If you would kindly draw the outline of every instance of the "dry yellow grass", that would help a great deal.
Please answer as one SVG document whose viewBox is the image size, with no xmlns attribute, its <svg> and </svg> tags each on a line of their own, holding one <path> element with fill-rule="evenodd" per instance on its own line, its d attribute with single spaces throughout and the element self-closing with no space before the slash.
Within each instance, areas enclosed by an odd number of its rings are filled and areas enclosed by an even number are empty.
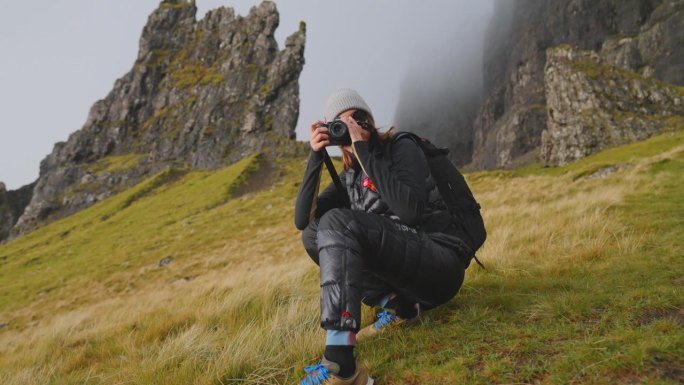
<svg viewBox="0 0 684 385">
<path fill-rule="evenodd" d="M 162 270 L 150 264 L 128 267 L 124 264 L 104 280 L 77 280 L 58 292 L 71 298 L 49 297 L 49 302 L 38 297 L 27 305 L 1 315 L 26 323 L 0 331 L 0 383 L 9 385 L 50 384 L 279 384 L 296 382 L 295 374 L 319 355 L 323 346 L 323 334 L 318 325 L 318 272 L 300 245 L 299 236 L 292 223 L 292 208 L 301 161 L 286 165 L 289 174 L 269 190 L 231 200 L 204 213 L 180 219 L 188 237 L 207 229 L 206 222 L 223 221 L 244 223 L 244 231 L 223 234 L 222 239 L 209 239 L 201 251 L 184 250 L 186 255 Z M 645 235 L 616 220 L 612 212 L 631 195 L 658 189 L 662 178 L 644 172 L 651 164 L 683 151 L 681 146 L 659 155 L 635 159 L 632 167 L 600 179 L 577 179 L 570 173 L 560 176 L 529 175 L 492 172 L 469 175 L 471 186 L 481 204 L 490 237 L 478 255 L 492 273 L 470 266 L 465 286 L 475 291 L 484 274 L 497 274 L 499 278 L 524 275 L 529 268 L 560 275 L 581 263 L 603 261 L 607 251 L 632 254 L 640 248 Z M 268 222 L 254 217 L 252 210 L 274 210 L 276 217 Z M 541 306 L 526 311 L 530 320 L 546 310 Z M 221 211 L 232 204 L 233 212 Z M 141 256 L 153 251 L 139 250 Z"/>
<path fill-rule="evenodd" d="M 174 368 L 169 374 L 174 378 L 162 382 L 210 383 L 233 373 L 237 378 L 247 374 L 267 354 L 275 364 L 283 354 L 290 356 L 289 349 L 313 354 L 321 342 L 315 309 L 318 299 L 310 261 L 299 258 L 278 262 L 268 259 L 254 263 L 237 263 L 209 272 L 189 281 L 180 280 L 163 285 L 147 285 L 128 293 L 99 301 L 55 316 L 31 328 L 19 332 L 2 334 L 2 367 L 6 369 L 4 384 L 42 384 L 50 382 L 49 377 L 87 369 L 101 376 L 103 371 L 110 372 L 105 383 L 155 383 L 166 377 L 167 369 Z M 190 366 L 179 371 L 175 368 L 180 362 Z"/>
<path fill-rule="evenodd" d="M 479 179 L 473 184 L 483 208 L 483 213 L 489 236 L 483 248 L 479 253 L 481 259 L 503 270 L 521 268 L 527 265 L 547 264 L 561 269 L 565 263 L 571 264 L 601 257 L 601 253 L 609 246 L 616 246 L 627 251 L 639 248 L 641 237 L 611 216 L 610 210 L 623 203 L 628 195 L 657 188 L 660 182 L 657 178 L 642 175 L 643 169 L 660 157 L 642 161 L 630 169 L 621 171 L 607 178 L 574 180 L 573 175 L 553 176 L 523 176 Z"/>
</svg>

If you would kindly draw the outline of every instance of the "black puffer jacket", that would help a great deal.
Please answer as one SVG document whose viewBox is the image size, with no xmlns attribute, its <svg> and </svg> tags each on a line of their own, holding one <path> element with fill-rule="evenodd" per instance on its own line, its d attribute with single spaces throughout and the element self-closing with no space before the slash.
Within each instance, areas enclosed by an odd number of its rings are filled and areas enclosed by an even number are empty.
<svg viewBox="0 0 684 385">
<path fill-rule="evenodd" d="M 357 155 L 365 166 L 360 166 L 358 161 L 354 167 L 341 172 L 339 176 L 346 189 L 352 206 L 345 205 L 345 199 L 332 182 L 317 197 L 320 175 L 324 167 L 323 153 L 311 152 L 295 208 L 295 225 L 300 230 L 304 230 L 312 218 L 320 218 L 324 213 L 333 208 L 345 207 L 385 216 L 408 226 L 424 231 L 434 240 L 441 243 L 452 244 L 454 236 L 467 242 L 462 230 L 452 223 L 451 217 L 431 176 L 423 154 L 416 144 L 409 137 L 373 146 L 367 142 L 354 142 Z M 367 174 L 376 191 L 362 185 Z M 469 259 L 463 263 L 469 264 Z"/>
</svg>

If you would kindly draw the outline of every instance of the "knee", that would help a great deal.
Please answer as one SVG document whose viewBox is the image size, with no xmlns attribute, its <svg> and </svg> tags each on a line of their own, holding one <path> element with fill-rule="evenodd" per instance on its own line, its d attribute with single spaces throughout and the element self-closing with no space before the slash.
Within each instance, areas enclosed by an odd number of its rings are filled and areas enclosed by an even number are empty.
<svg viewBox="0 0 684 385">
<path fill-rule="evenodd" d="M 320 219 L 318 226 L 316 239 L 318 248 L 320 250 L 327 247 L 338 246 L 343 244 L 348 246 L 350 239 L 356 239 L 358 235 L 354 229 L 352 212 L 348 209 L 332 209 L 324 214 Z"/>
<path fill-rule="evenodd" d="M 319 262 L 318 250 L 317 241 L 317 234 L 318 220 L 312 220 L 306 228 L 302 232 L 301 236 L 303 245 L 307 253 L 317 265 Z"/>
<path fill-rule="evenodd" d="M 352 219 L 351 210 L 342 208 L 336 208 L 328 211 L 320 218 L 319 227 L 318 225 L 319 230 L 341 230 L 347 228 Z"/>
</svg>

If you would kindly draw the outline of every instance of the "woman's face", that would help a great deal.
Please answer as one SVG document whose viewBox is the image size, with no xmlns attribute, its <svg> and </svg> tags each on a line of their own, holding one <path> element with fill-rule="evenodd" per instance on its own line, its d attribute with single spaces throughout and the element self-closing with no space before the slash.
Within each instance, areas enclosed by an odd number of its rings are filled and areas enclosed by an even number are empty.
<svg viewBox="0 0 684 385">
<path fill-rule="evenodd" d="M 339 116 L 340 119 L 346 120 L 347 117 L 351 117 L 357 110 L 353 109 L 342 112 Z M 364 141 L 368 141 L 369 140 L 371 135 L 370 132 L 364 129 L 361 129 L 360 133 Z M 342 145 L 344 146 L 340 146 L 343 150 L 351 153 L 352 149 L 351 145 Z"/>
</svg>

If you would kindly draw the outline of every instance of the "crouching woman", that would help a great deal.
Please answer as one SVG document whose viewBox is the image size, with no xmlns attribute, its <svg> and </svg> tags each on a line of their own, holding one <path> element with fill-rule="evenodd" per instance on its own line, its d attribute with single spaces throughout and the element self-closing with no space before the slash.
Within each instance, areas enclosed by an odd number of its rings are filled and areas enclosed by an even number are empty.
<svg viewBox="0 0 684 385">
<path fill-rule="evenodd" d="M 316 120 L 310 126 L 310 155 L 295 207 L 295 224 L 301 231 L 305 250 L 320 267 L 320 323 L 327 332 L 325 352 L 319 364 L 308 367 L 302 384 L 349 384 L 364 385 L 373 383 L 365 368 L 354 357 L 357 333 L 360 337 L 376 334 L 390 325 L 398 324 L 417 317 L 420 310 L 434 308 L 450 300 L 460 290 L 466 269 L 474 252 L 443 205 L 421 149 L 411 138 L 393 138 L 392 132 L 380 132 L 376 129 L 371 109 L 357 91 L 339 88 L 327 99 L 324 115 L 328 122 L 339 118 L 348 128 L 352 143 L 341 145 L 344 169 L 339 175 L 346 195 L 332 183 L 319 193 L 320 176 L 324 162 L 323 148 L 330 144 L 330 135 L 324 121 Z M 379 320 L 360 331 L 362 303 L 388 310 L 379 314 Z"/>
</svg>

